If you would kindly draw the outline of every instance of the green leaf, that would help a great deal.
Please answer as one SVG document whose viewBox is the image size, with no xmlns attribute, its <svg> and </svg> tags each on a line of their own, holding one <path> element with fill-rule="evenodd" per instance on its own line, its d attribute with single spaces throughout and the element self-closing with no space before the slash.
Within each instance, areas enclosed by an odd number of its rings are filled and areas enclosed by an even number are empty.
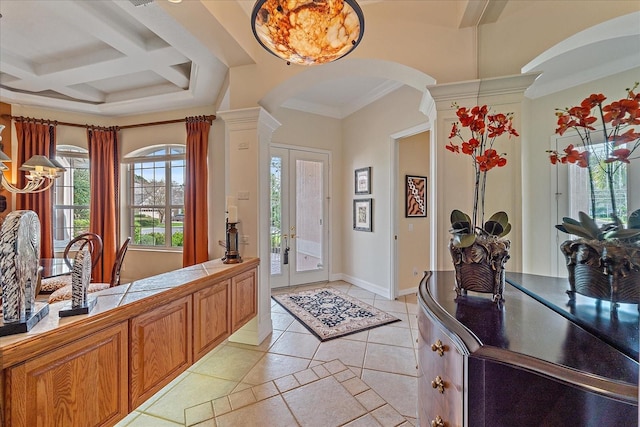
<svg viewBox="0 0 640 427">
<path fill-rule="evenodd" d="M 511 224 L 509 223 L 507 223 L 507 225 L 502 233 L 500 233 L 499 237 L 503 237 L 507 235 L 511 230 Z"/>
<path fill-rule="evenodd" d="M 471 227 L 470 222 L 458 222 L 452 223 L 452 232 L 458 233 L 467 234 L 471 232 Z"/>
<path fill-rule="evenodd" d="M 640 209 L 638 209 L 630 214 L 627 226 L 628 226 L 629 229 L 640 229 Z"/>
<path fill-rule="evenodd" d="M 568 217 L 563 217 L 563 223 L 569 223 L 575 225 L 581 225 L 580 222 L 572 218 Z"/>
<path fill-rule="evenodd" d="M 579 214 L 580 223 L 585 230 L 592 238 L 600 240 L 601 238 L 601 230 L 593 219 L 584 212 L 580 211 Z"/>
<path fill-rule="evenodd" d="M 498 223 L 501 225 L 503 229 L 507 226 L 508 222 L 508 216 L 505 212 L 501 211 L 492 215 L 487 222 L 493 221 Z"/>
<path fill-rule="evenodd" d="M 565 227 L 564 224 L 558 224 L 560 225 L 555 225 L 555 228 L 565 233 L 570 234 Z"/>
<path fill-rule="evenodd" d="M 592 236 L 594 235 L 590 234 L 588 230 L 581 226 L 577 226 L 572 224 L 564 224 L 564 226 L 567 231 L 567 233 L 575 235 L 581 237 L 589 239 L 597 239 L 597 236 Z"/>
<path fill-rule="evenodd" d="M 496 236 L 500 235 L 504 230 L 504 228 L 499 222 L 490 220 L 484 224 L 484 229 L 487 233 L 491 235 Z"/>
<path fill-rule="evenodd" d="M 459 210 L 453 210 L 451 213 L 451 218 L 450 216 L 451 224 L 452 224 L 460 222 L 465 222 L 470 224 L 471 223 L 471 219 L 468 215 L 463 212 Z"/>
<path fill-rule="evenodd" d="M 470 246 L 475 242 L 476 238 L 475 234 L 457 234 L 459 235 L 454 235 L 453 240 L 453 245 L 456 247 L 461 248 L 465 248 Z"/>
<path fill-rule="evenodd" d="M 605 234 L 605 239 L 628 239 L 636 237 L 640 237 L 640 229 L 621 229 L 619 230 L 615 230 Z"/>
</svg>

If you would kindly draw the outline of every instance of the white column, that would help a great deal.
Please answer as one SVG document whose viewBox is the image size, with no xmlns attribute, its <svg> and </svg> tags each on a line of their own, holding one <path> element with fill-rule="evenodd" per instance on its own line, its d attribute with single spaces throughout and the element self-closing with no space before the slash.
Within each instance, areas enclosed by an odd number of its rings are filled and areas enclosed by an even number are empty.
<svg viewBox="0 0 640 427">
<path fill-rule="evenodd" d="M 435 204 L 435 216 L 432 220 L 432 265 L 434 270 L 453 270 L 451 259 L 448 251 L 450 222 L 450 214 L 453 209 L 459 209 L 470 214 L 473 209 L 474 174 L 470 156 L 452 153 L 445 149 L 453 123 L 457 121 L 456 108 L 452 105 L 454 102 L 463 107 L 472 107 L 476 105 L 487 105 L 493 113 L 514 113 L 513 127 L 521 134 L 519 138 L 500 136 L 496 141 L 496 150 L 501 153 L 507 153 L 507 166 L 491 170 L 487 176 L 487 190 L 485 200 L 485 214 L 489 216 L 498 211 L 506 211 L 513 229 L 507 237 L 511 240 L 510 260 L 507 264 L 507 270 L 518 272 L 522 270 L 522 202 L 521 143 L 527 139 L 522 133 L 522 102 L 524 98 L 524 92 L 534 81 L 538 73 L 527 74 L 430 86 L 427 87 L 433 102 L 423 100 L 423 104 L 430 104 L 423 108 L 429 115 L 430 121 L 434 124 L 431 137 L 432 181 L 430 187 L 432 194 L 431 202 Z"/>
<path fill-rule="evenodd" d="M 225 122 L 226 166 L 226 196 L 235 197 L 237 204 L 240 256 L 245 257 L 260 257 L 261 263 L 258 272 L 258 316 L 231 336 L 228 340 L 257 346 L 272 333 L 269 273 L 269 227 L 270 181 L 269 166 L 270 162 L 269 150 L 272 134 L 281 124 L 261 107 L 252 108 L 220 112 L 216 114 Z"/>
</svg>

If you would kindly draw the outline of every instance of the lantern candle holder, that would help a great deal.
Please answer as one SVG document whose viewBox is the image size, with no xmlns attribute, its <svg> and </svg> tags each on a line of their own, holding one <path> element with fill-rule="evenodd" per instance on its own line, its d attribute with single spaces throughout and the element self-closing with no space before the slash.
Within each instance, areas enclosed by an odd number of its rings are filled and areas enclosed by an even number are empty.
<svg viewBox="0 0 640 427">
<path fill-rule="evenodd" d="M 226 246 L 225 255 L 222 261 L 226 264 L 232 264 L 241 263 L 242 259 L 239 253 L 238 246 L 238 231 L 236 227 L 237 222 L 230 222 L 227 218 L 226 225 Z"/>
</svg>

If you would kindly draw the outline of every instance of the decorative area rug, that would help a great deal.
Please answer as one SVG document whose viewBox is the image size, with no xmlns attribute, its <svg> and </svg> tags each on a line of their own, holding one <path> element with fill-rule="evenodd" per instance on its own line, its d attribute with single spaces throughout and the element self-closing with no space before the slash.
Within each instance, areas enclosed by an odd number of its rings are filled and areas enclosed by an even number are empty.
<svg viewBox="0 0 640 427">
<path fill-rule="evenodd" d="M 322 341 L 334 339 L 398 321 L 399 319 L 361 301 L 332 288 L 326 287 L 283 294 L 275 295 L 271 297 L 297 319 L 312 333 Z"/>
</svg>

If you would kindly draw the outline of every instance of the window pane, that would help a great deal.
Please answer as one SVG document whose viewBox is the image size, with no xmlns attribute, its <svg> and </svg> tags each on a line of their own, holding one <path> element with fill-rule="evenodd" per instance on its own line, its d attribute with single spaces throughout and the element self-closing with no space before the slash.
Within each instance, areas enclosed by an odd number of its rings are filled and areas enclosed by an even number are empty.
<svg viewBox="0 0 640 427">
<path fill-rule="evenodd" d="M 271 249 L 270 253 L 271 261 L 270 263 L 271 267 L 270 271 L 271 275 L 278 275 L 282 273 L 281 258 L 281 219 L 282 197 L 282 188 L 281 184 L 282 176 L 282 157 L 271 157 L 270 180 L 271 187 L 270 202 L 271 217 L 270 232 L 270 245 Z"/>
<path fill-rule="evenodd" d="M 171 174 L 171 205 L 184 205 L 184 193 L 185 171 L 185 162 L 182 160 L 178 161 L 172 161 L 170 170 Z"/>
<path fill-rule="evenodd" d="M 165 230 L 164 225 L 161 224 L 157 217 L 157 211 L 148 209 L 133 209 L 134 220 L 132 227 L 132 243 L 139 245 L 152 246 L 165 246 Z"/>
<path fill-rule="evenodd" d="M 171 247 L 183 247 L 183 230 L 184 216 L 183 209 L 172 209 L 171 232 L 172 237 L 171 240 Z"/>
<path fill-rule="evenodd" d="M 600 224 L 613 222 L 613 214 L 612 210 L 610 192 L 606 175 L 602 169 L 597 163 L 600 159 L 606 158 L 604 144 L 597 144 L 592 147 L 590 159 L 594 186 L 595 212 L 592 212 L 591 199 L 591 191 L 589 187 L 589 174 L 587 168 L 575 167 L 569 167 L 570 192 L 569 193 L 571 217 L 576 219 L 580 211 L 587 212 Z M 613 176 L 613 187 L 617 211 L 621 221 L 626 222 L 628 217 L 627 204 L 627 171 L 625 163 L 614 163 L 617 168 Z"/>
<path fill-rule="evenodd" d="M 67 170 L 56 181 L 54 187 L 53 227 L 54 247 L 59 250 L 63 249 L 70 240 L 80 234 L 89 231 L 90 178 L 89 173 L 89 163 L 87 151 L 77 147 L 63 146 L 57 153 L 56 158 Z"/>
</svg>

